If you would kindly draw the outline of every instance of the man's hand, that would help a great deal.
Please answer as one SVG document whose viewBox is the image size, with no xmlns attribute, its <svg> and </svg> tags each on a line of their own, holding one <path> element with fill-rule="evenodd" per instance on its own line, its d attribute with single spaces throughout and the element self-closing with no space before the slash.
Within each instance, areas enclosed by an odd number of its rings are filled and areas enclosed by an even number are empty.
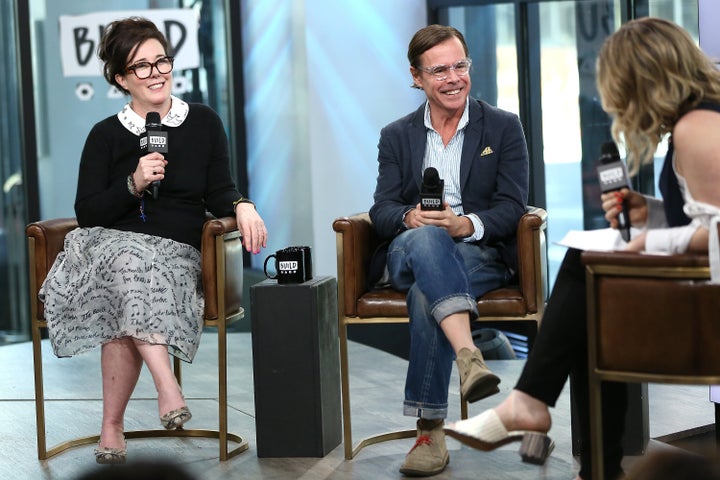
<svg viewBox="0 0 720 480">
<path fill-rule="evenodd" d="M 422 210 L 419 204 L 405 216 L 405 224 L 410 228 L 415 228 L 426 225 L 434 225 L 446 229 L 452 238 L 464 238 L 474 234 L 474 228 L 470 219 L 464 216 L 459 216 L 454 213 L 446 201 L 443 210 Z"/>
</svg>

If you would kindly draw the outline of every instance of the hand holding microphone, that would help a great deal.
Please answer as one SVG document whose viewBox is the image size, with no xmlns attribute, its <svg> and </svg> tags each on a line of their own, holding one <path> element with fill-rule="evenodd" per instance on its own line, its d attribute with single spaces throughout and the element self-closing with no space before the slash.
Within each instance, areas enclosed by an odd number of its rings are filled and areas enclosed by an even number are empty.
<svg viewBox="0 0 720 480">
<path fill-rule="evenodd" d="M 406 219 L 406 223 L 411 229 L 426 225 L 433 225 L 446 229 L 453 238 L 465 237 L 473 233 L 472 221 L 467 217 L 455 214 L 445 201 L 444 192 L 444 180 L 439 177 L 438 169 L 428 166 L 424 171 L 420 192 L 420 201 L 415 209 L 409 212 L 410 218 Z"/>
<path fill-rule="evenodd" d="M 444 180 L 440 179 L 438 171 L 433 167 L 429 167 L 424 170 L 422 182 L 420 190 L 420 201 L 414 210 L 408 212 L 409 218 L 405 219 L 407 225 L 411 228 L 416 228 L 423 225 L 434 224 L 438 225 L 441 221 L 441 216 L 435 215 L 425 218 L 424 212 L 441 212 L 445 209 L 444 200 Z"/>
<path fill-rule="evenodd" d="M 168 153 L 168 132 L 163 131 L 160 116 L 158 112 L 148 112 L 146 116 L 145 133 L 140 138 L 140 148 L 142 153 L 149 153 L 153 152 Z M 156 180 L 152 182 L 151 194 L 154 199 L 159 199 L 159 194 L 160 180 Z"/>
<path fill-rule="evenodd" d="M 614 142 L 607 142 L 602 145 L 598 168 L 597 169 L 599 182 L 602 193 L 619 192 L 624 188 L 631 188 L 624 163 L 620 159 L 619 153 L 617 147 Z M 627 203 L 623 197 L 621 205 L 621 209 L 617 216 L 618 229 L 624 241 L 629 243 L 630 239 L 630 222 Z"/>
</svg>

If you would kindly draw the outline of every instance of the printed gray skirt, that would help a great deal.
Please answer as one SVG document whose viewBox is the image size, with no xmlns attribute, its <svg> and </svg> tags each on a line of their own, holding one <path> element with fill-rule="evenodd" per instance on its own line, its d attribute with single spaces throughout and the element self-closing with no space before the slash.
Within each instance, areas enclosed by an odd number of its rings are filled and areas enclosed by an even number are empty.
<svg viewBox="0 0 720 480">
<path fill-rule="evenodd" d="M 200 276 L 200 254 L 194 247 L 161 237 L 98 227 L 74 229 L 66 236 L 63 251 L 58 256 L 40 290 L 39 297 L 43 301 L 50 341 L 57 357 L 73 356 L 122 337 L 130 337 L 153 344 L 167 345 L 170 353 L 185 361 L 191 362 L 199 344 L 204 306 Z"/>
</svg>

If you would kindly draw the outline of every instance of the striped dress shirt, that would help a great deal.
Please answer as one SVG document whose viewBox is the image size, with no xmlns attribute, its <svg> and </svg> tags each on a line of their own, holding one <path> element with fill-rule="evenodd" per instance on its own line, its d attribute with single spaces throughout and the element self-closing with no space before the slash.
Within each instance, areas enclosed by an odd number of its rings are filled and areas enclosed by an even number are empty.
<svg viewBox="0 0 720 480">
<path fill-rule="evenodd" d="M 466 127 L 469 121 L 468 100 L 466 100 L 466 106 L 458 124 L 456 132 L 447 145 L 444 145 L 441 135 L 433 128 L 430 115 L 430 106 L 428 101 L 425 106 L 424 124 L 427 129 L 427 137 L 425 153 L 423 164 L 423 171 L 430 166 L 437 169 L 440 178 L 444 180 L 444 194 L 445 200 L 456 215 L 464 215 L 460 184 L 460 163 Z M 470 214 L 466 216 L 473 222 L 474 234 L 463 239 L 467 242 L 479 241 L 484 236 L 484 225 L 477 215 Z"/>
</svg>

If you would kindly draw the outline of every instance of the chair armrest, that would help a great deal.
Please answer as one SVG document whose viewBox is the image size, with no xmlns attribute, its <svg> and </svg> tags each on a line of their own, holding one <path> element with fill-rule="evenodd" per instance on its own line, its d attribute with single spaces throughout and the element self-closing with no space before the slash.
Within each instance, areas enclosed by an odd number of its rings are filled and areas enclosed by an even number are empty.
<svg viewBox="0 0 720 480">
<path fill-rule="evenodd" d="M 379 242 L 376 232 L 373 228 L 368 213 L 360 213 L 347 217 L 337 218 L 333 223 L 333 229 L 336 233 L 337 271 L 340 289 L 339 294 L 343 296 L 340 300 L 344 305 L 346 316 L 357 316 L 356 305 L 357 299 L 367 291 L 367 271 L 371 257 Z"/>
<path fill-rule="evenodd" d="M 635 252 L 626 252 L 622 251 L 610 252 L 587 251 L 582 253 L 582 261 L 588 270 L 611 274 L 647 277 L 687 278 L 706 279 L 710 276 L 709 269 L 708 256 L 699 254 L 660 255 L 642 254 Z"/>
<path fill-rule="evenodd" d="M 73 218 L 59 218 L 34 222 L 26 226 L 26 234 L 28 238 L 29 258 L 31 271 L 30 286 L 31 300 L 37 303 L 36 320 L 44 321 L 44 307 L 37 297 L 38 292 L 57 256 L 64 249 L 64 240 L 67 233 L 78 227 L 77 219 Z"/>
<path fill-rule="evenodd" d="M 518 275 L 519 286 L 527 306 L 528 312 L 536 313 L 544 308 L 544 302 L 547 296 L 548 284 L 546 240 L 545 233 L 547 226 L 547 213 L 543 208 L 528 206 L 525 213 L 521 218 L 518 224 L 517 233 Z"/>
<path fill-rule="evenodd" d="M 242 239 L 237 230 L 237 225 L 235 217 L 225 217 L 221 218 L 213 218 L 206 221 L 203 227 L 201 241 L 201 254 L 202 280 L 205 303 L 204 320 L 217 320 L 220 313 L 219 294 L 220 287 L 224 295 L 225 313 L 233 312 L 241 307 L 242 303 L 243 275 L 243 254 Z M 224 265 L 218 265 L 218 260 L 224 260 Z M 222 237 L 222 243 L 218 242 L 218 237 Z M 218 252 L 218 246 L 224 251 Z M 225 273 L 219 278 L 218 273 Z M 223 255 L 218 258 L 218 253 Z"/>
</svg>

